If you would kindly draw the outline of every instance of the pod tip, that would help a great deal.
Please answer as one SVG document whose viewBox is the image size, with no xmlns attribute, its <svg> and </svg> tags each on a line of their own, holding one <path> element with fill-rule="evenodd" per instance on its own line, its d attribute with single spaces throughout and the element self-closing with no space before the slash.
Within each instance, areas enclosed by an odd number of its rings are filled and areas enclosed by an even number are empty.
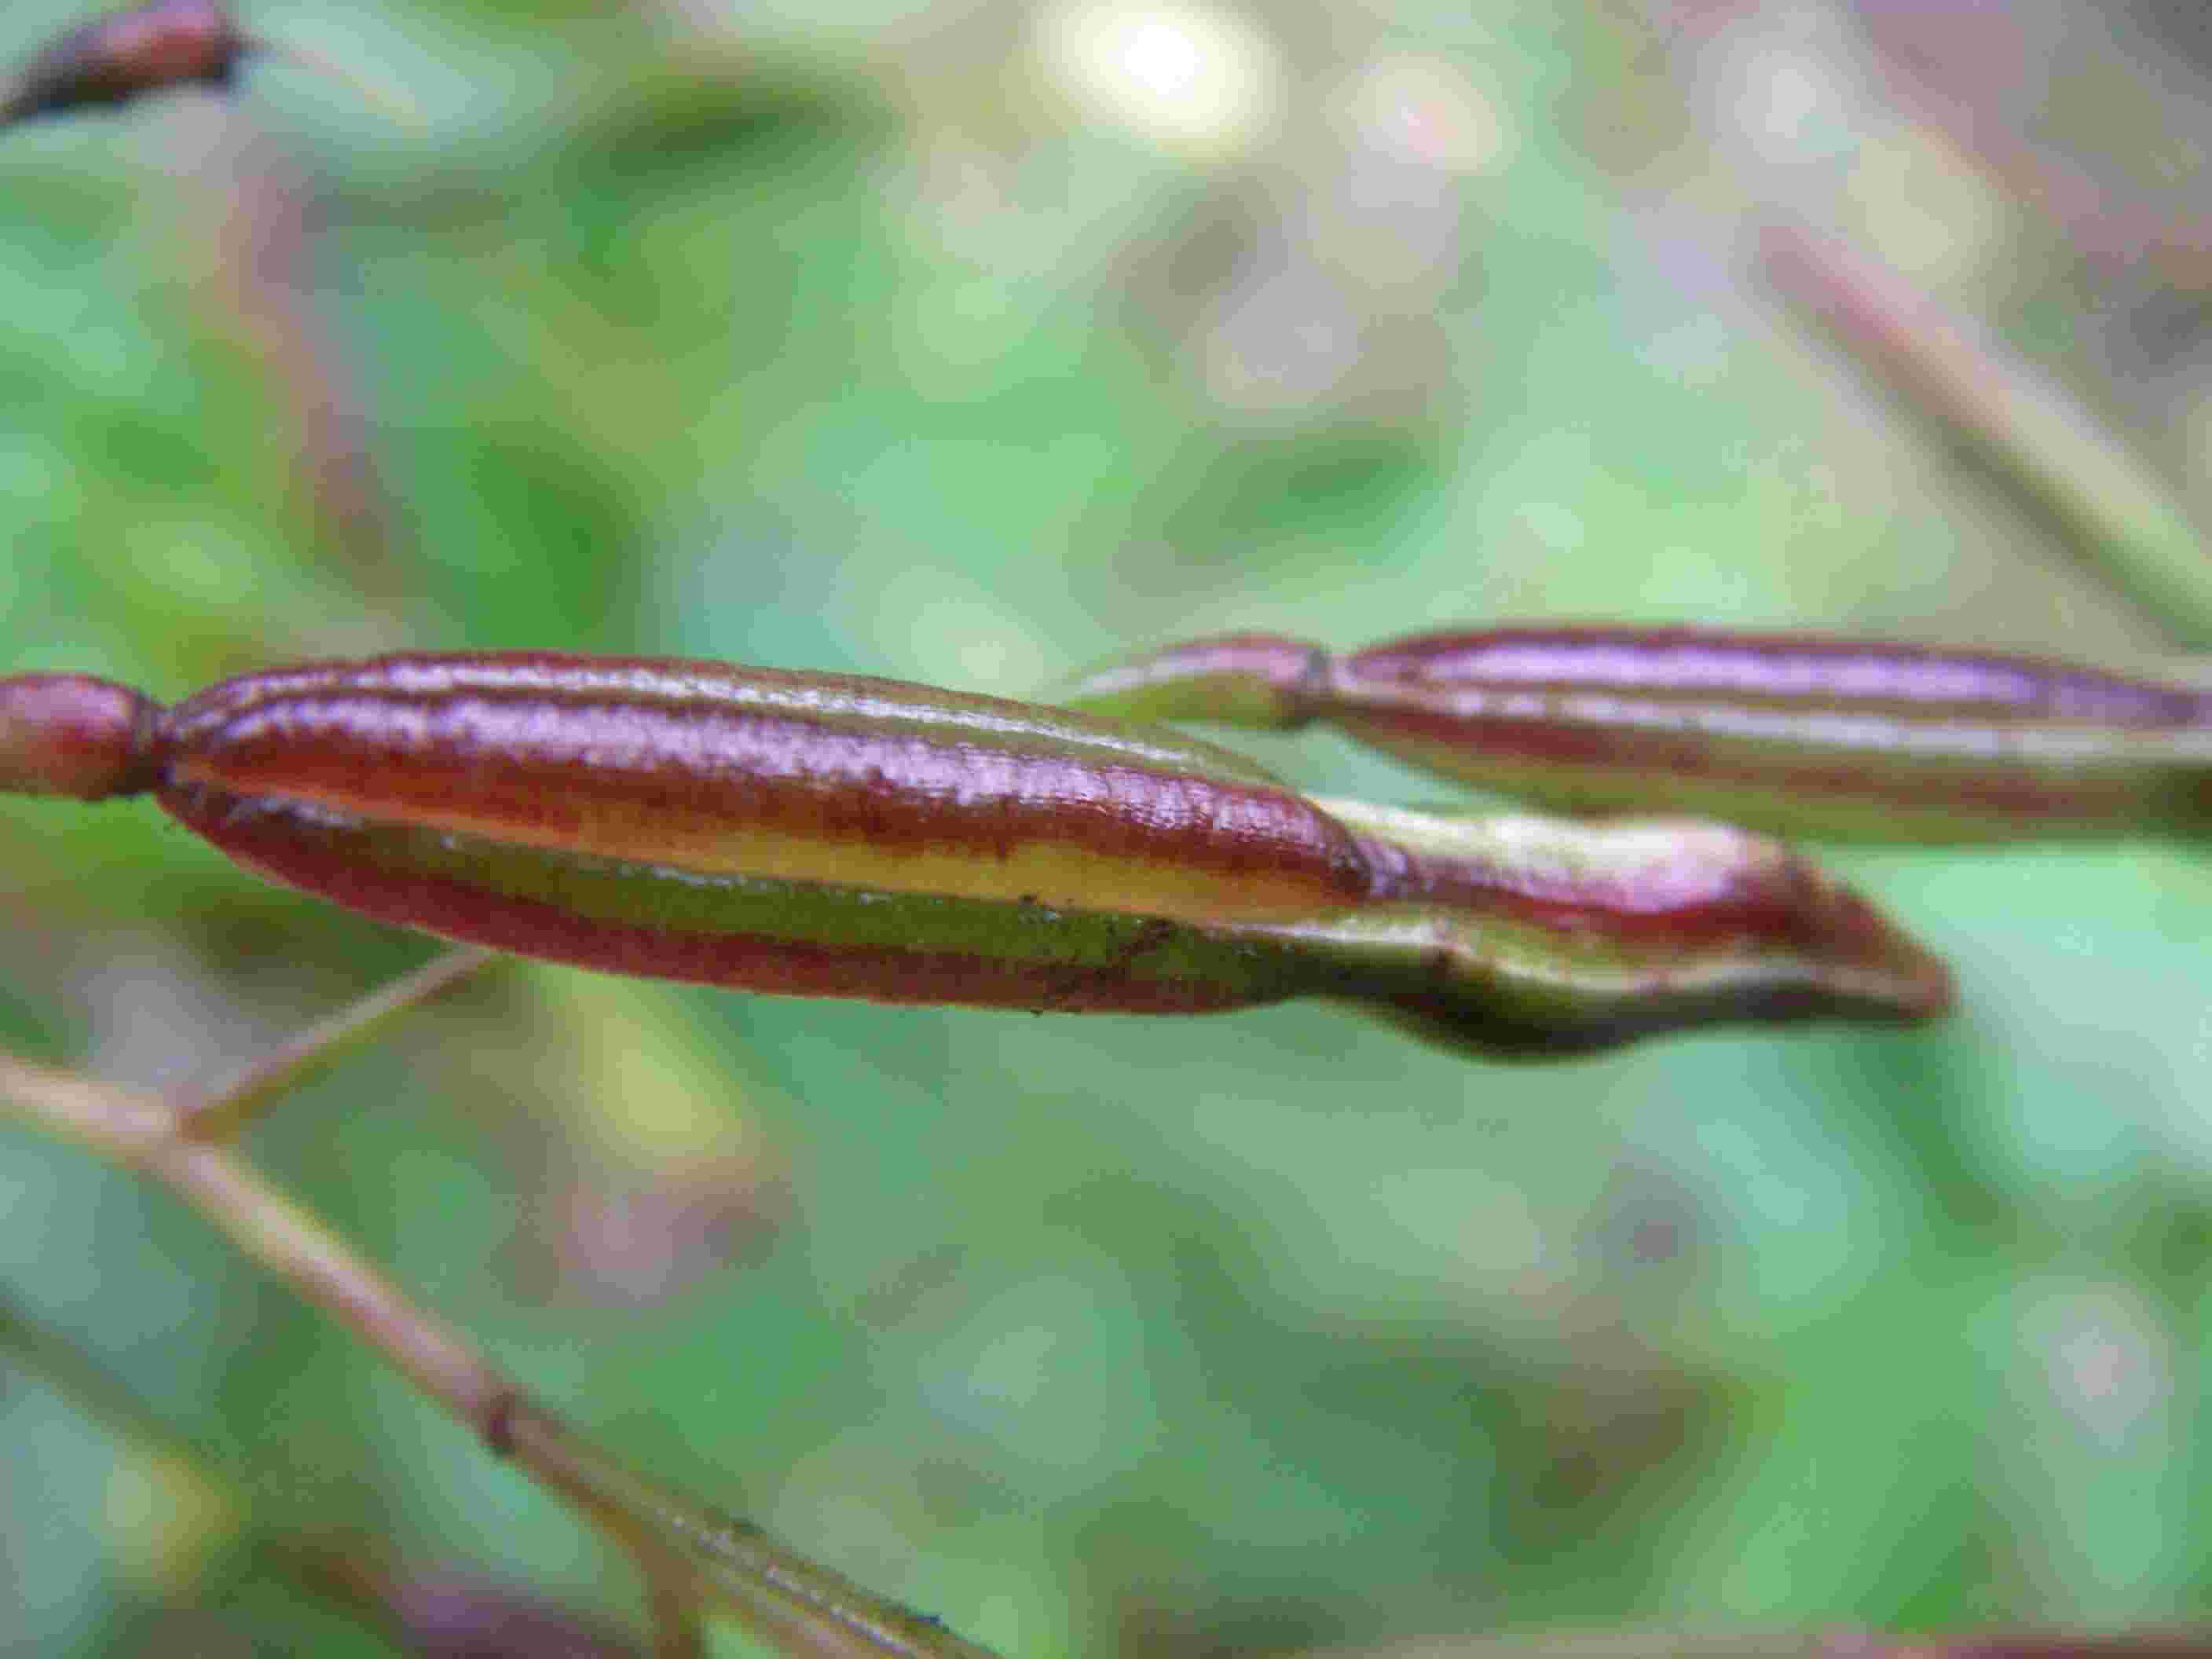
<svg viewBox="0 0 2212 1659">
<path fill-rule="evenodd" d="M 0 792 L 50 795 L 89 800 L 145 793 L 157 785 L 160 768 L 155 753 L 160 706 L 141 692 L 104 679 L 76 674 L 28 674 L 0 678 Z"/>
<path fill-rule="evenodd" d="M 223 7 L 211 0 L 153 0 L 100 18 L 64 33 L 35 55 L 0 100 L 0 124 L 94 106 L 119 105 L 145 92 L 185 84 L 224 88 L 252 45 Z"/>
<path fill-rule="evenodd" d="M 1060 700 L 1085 712 L 1132 719 L 1208 720 L 1249 727 L 1285 729 L 1303 724 L 1312 716 L 1314 700 L 1325 684 L 1329 655 L 1319 647 L 1276 635 L 1238 634 L 1188 642 L 1091 672 L 1063 690 Z"/>
</svg>

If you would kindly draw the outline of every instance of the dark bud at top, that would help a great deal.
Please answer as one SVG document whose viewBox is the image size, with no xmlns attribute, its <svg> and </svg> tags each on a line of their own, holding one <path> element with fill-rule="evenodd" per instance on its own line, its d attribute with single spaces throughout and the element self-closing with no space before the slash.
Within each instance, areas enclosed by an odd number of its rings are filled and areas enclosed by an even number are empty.
<svg viewBox="0 0 2212 1659">
<path fill-rule="evenodd" d="M 159 764 L 154 757 L 160 708 L 137 690 L 93 677 L 69 674 L 0 676 L 0 793 L 57 795 L 88 800 L 143 793 L 156 786 Z"/>
<path fill-rule="evenodd" d="M 227 88 L 238 63 L 253 44 L 223 9 L 208 0 L 152 0 L 148 3 L 79 27 L 52 42 L 26 64 L 0 101 L 0 125 L 86 107 L 119 105 L 143 93 L 186 84 Z"/>
</svg>

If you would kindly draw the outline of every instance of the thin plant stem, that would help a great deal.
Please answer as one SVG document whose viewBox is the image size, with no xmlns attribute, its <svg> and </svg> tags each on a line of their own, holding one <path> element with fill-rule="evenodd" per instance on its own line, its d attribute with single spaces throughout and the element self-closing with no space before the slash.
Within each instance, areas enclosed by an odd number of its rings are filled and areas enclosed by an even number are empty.
<svg viewBox="0 0 2212 1659">
<path fill-rule="evenodd" d="M 0 1359 L 38 1378 L 79 1413 L 106 1431 L 118 1448 L 142 1461 L 157 1462 L 180 1472 L 216 1498 L 226 1517 L 227 1531 L 246 1531 L 258 1560 L 327 1603 L 340 1607 L 370 1629 L 404 1628 L 413 1587 L 407 1579 L 380 1568 L 353 1550 L 301 1538 L 261 1535 L 254 1532 L 252 1500 L 237 1479 L 223 1470 L 100 1362 L 62 1334 L 33 1320 L 5 1298 L 0 1298 Z M 658 1582 L 648 1585 L 656 1632 L 664 1632 L 663 1653 L 696 1652 L 702 1638 L 696 1595 L 680 1607 L 665 1607 Z M 578 1654 L 637 1654 L 640 1649 L 596 1642 L 574 1650 Z M 526 1607 L 540 1621 L 568 1621 L 567 1609 Z M 488 1617 L 500 1620 L 507 1609 L 494 1601 Z M 695 1646 L 682 1650 L 666 1638 L 687 1636 Z M 499 1651 L 523 1652 L 520 1644 Z"/>
<path fill-rule="evenodd" d="M 310 1026 L 216 1084 L 188 1097 L 183 1109 L 185 1129 L 195 1139 L 214 1142 L 229 1139 L 272 1100 L 313 1076 L 374 1036 L 393 1018 L 421 1006 L 471 978 L 497 958 L 497 953 L 471 947 L 450 951 Z"/>
<path fill-rule="evenodd" d="M 2037 143 L 2004 108 L 2002 85 L 1957 74 L 1957 67 L 1926 55 L 1915 29 L 1930 11 L 1861 4 L 1851 9 L 1858 27 L 1881 62 L 1891 97 L 1918 120 L 1932 127 L 2014 203 L 2043 217 L 2081 255 L 2114 270 L 2152 262 L 2163 283 L 2190 295 L 2212 292 L 2212 223 L 2182 204 L 2169 206 L 2124 185 L 2118 188 L 2049 146 Z"/>
<path fill-rule="evenodd" d="M 343 86 L 385 117 L 418 132 L 427 127 L 427 117 L 411 94 L 398 83 L 363 72 L 358 66 L 297 40 L 270 37 L 249 37 L 249 46 L 267 56 L 282 58 Z"/>
<path fill-rule="evenodd" d="M 1790 301 L 1826 325 L 1849 349 L 1891 381 L 1923 412 L 1961 435 L 2063 531 L 2079 556 L 2164 635 L 2193 648 L 2212 645 L 2212 550 L 2155 478 L 2058 386 L 1971 334 L 1893 275 L 1830 239 L 1777 217 L 1759 228 L 1759 256 L 1765 272 Z"/>
<path fill-rule="evenodd" d="M 500 1455 L 585 1512 L 636 1558 L 657 1612 L 697 1586 L 748 1620 L 820 1650 L 913 1659 L 989 1659 L 988 1650 L 955 1637 L 937 1621 L 868 1593 L 708 1505 L 641 1475 L 532 1400 L 464 1336 L 414 1302 L 316 1218 L 276 1188 L 233 1148 L 198 1137 L 185 1112 L 163 1099 L 0 1054 L 0 1108 L 19 1121 L 153 1177 L 184 1200 L 233 1243 L 363 1340 Z M 704 1639 L 680 1621 L 672 1634 L 663 1626 L 663 1653 L 696 1654 Z"/>
<path fill-rule="evenodd" d="M 795 1630 L 830 1651 L 896 1656 L 902 1659 L 989 1659 L 990 1650 L 957 1638 L 936 1620 L 868 1593 L 781 1545 L 756 1526 L 713 1510 L 631 1469 L 535 1403 L 518 1396 L 511 1404 L 502 1428 L 516 1459 L 553 1489 L 595 1510 L 609 1507 L 640 1525 L 655 1539 L 674 1546 L 730 1603 L 772 1629 Z"/>
<path fill-rule="evenodd" d="M 118 1442 L 191 1468 L 213 1486 L 229 1485 L 212 1473 L 202 1451 L 154 1412 L 137 1393 L 95 1358 L 64 1337 L 27 1315 L 10 1300 L 0 1297 L 0 1355 L 39 1379 L 76 1410 L 106 1431 Z"/>
</svg>

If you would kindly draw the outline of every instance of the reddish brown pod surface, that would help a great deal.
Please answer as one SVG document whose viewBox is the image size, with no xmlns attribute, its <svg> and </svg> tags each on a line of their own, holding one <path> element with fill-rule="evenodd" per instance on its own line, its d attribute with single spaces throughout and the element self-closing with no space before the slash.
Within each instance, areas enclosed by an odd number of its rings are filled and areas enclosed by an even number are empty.
<svg viewBox="0 0 2212 1659">
<path fill-rule="evenodd" d="M 1593 626 L 1471 630 L 1415 636 L 1340 656 L 1306 642 L 1267 635 L 1237 635 L 1180 645 L 1085 678 L 1070 700 L 1096 712 L 1279 727 L 1323 720 L 1390 753 L 1446 775 L 1574 811 L 1683 811 L 1793 833 L 1871 840 L 1942 842 L 2100 836 L 2137 832 L 2197 836 L 2212 827 L 2212 703 L 2197 689 L 2034 659 L 1966 649 L 1779 634 Z"/>
<path fill-rule="evenodd" d="M 166 718 L 167 797 L 281 797 L 305 811 L 386 820 L 501 842 L 665 865 L 698 873 L 841 881 L 890 890 L 1079 904 L 1112 893 L 1147 914 L 1222 919 L 1295 913 L 1363 896 L 1368 877 L 1349 835 L 1310 802 L 1211 747 L 1000 699 L 959 696 L 880 679 L 731 669 L 706 664 L 520 654 L 466 657 L 404 656 L 246 677 L 182 702 Z"/>
<path fill-rule="evenodd" d="M 1575 1053 L 1656 1030 L 1747 1019 L 1922 1019 L 1948 1005 L 1943 969 L 1860 900 L 1774 842 L 1721 826 L 1661 823 L 1598 829 L 1535 818 L 1474 821 L 1304 798 L 1237 756 L 1152 726 L 884 680 L 653 659 L 477 653 L 397 656 L 243 675 L 161 712 L 133 692 L 61 676 L 0 681 L 0 784 L 88 797 L 150 789 L 171 814 L 245 865 L 386 921 L 601 969 L 775 992 L 1054 1010 L 1198 1013 L 1312 996 L 1346 1000 L 1482 1053 Z"/>
<path fill-rule="evenodd" d="M 17 73 L 0 102 L 0 123 L 88 107 L 120 104 L 148 92 L 184 85 L 228 86 L 239 63 L 253 45 L 223 8 L 204 0 L 155 0 L 152 3 L 98 19 L 50 41 Z"/>
<path fill-rule="evenodd" d="M 590 966 L 781 991 L 900 1000 L 1165 1012 L 1231 1006 L 1289 994 L 1284 963 L 1256 961 L 1230 981 L 1194 970 L 1193 925 L 1278 920 L 1359 902 L 1370 878 L 1352 835 L 1315 806 L 1222 750 L 1053 710 L 876 680 L 664 661 L 520 654 L 397 657 L 242 677 L 179 704 L 162 726 L 164 807 L 240 860 L 389 921 Z"/>
</svg>

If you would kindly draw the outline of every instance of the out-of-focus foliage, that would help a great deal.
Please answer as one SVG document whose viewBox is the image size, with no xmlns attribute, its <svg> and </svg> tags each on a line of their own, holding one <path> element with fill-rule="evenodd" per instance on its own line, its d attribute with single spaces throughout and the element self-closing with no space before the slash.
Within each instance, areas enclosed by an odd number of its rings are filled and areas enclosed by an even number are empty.
<svg viewBox="0 0 2212 1659">
<path fill-rule="evenodd" d="M 2161 644 L 2008 487 L 1776 302 L 1752 232 L 1778 213 L 1846 238 L 2063 384 L 2201 520 L 2212 424 L 2205 270 L 2189 252 L 2212 135 L 2192 8 L 1115 4 L 374 3 L 246 7 L 246 24 L 407 88 L 426 118 L 410 130 L 278 58 L 248 62 L 232 100 L 191 90 L 0 138 L 0 663 L 112 674 L 167 696 L 273 659 L 398 645 L 663 650 L 1032 694 L 1073 666 L 1167 638 L 1248 627 L 1350 644 L 1440 624 L 1571 616 L 1852 629 L 2123 656 Z M 1929 1034 L 1702 1038 L 1559 1070 L 1469 1066 L 1310 1008 L 1189 1024 L 874 1011 L 514 971 L 315 1082 L 253 1133 L 271 1167 L 577 1420 L 866 1580 L 1020 1655 L 1249 1652 L 1538 1627 L 2166 1622 L 2212 1610 L 2204 1280 L 2212 1256 L 2202 957 L 2212 884 L 2194 853 L 2132 848 L 1838 859 L 1959 968 L 1966 1012 Z M 158 1198 L 64 1150 L 0 1138 L 0 1291 L 95 1353 L 223 1468 L 270 1528 L 380 1534 L 406 1559 L 476 1568 L 577 1607 L 631 1606 L 624 1571 L 574 1522 Z M 0 805 L 0 1041 L 129 1081 L 210 1073 L 418 959 L 425 948 L 252 883 L 138 806 Z M 204 1607 L 221 1639 L 343 1654 L 380 1650 L 237 1546 L 192 1550 L 148 1519 L 200 1513 L 67 1401 L 0 1370 L 0 1595 L 42 1654 L 155 1650 L 165 1604 Z M 1329 793 L 1431 800 L 1436 787 L 1333 742 L 1252 747 Z M 9 62 L 78 16 L 58 0 L 16 0 L 0 21 Z"/>
</svg>

